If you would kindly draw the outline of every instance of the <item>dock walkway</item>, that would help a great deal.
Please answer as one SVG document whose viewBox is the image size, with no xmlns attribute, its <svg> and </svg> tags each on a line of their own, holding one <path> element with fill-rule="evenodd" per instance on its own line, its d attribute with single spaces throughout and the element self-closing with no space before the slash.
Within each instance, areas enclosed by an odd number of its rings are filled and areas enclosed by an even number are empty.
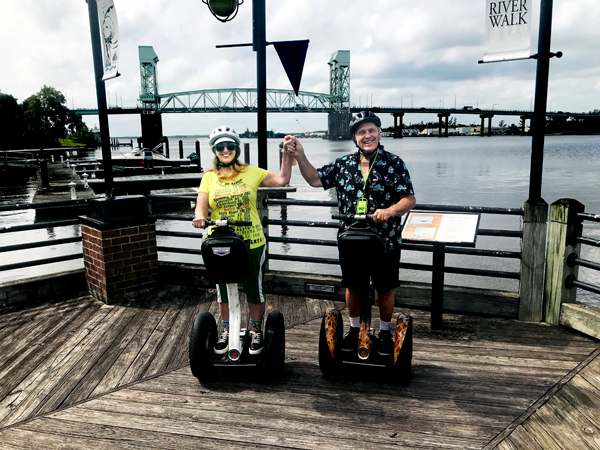
<svg viewBox="0 0 600 450">
<path fill-rule="evenodd" d="M 446 314 L 444 330 L 430 330 L 428 312 L 415 310 L 413 379 L 407 387 L 392 384 L 375 372 L 357 376 L 350 373 L 334 380 L 322 377 L 316 357 L 321 314 L 334 303 L 322 300 L 269 296 L 268 307 L 282 310 L 286 321 L 286 369 L 282 380 L 266 383 L 248 376 L 200 384 L 191 374 L 187 359 L 188 335 L 192 319 L 199 310 L 218 311 L 213 292 L 182 286 L 163 286 L 147 301 L 107 306 L 88 296 L 64 301 L 47 301 L 27 308 L 13 306 L 0 310 L 0 449 L 172 449 L 225 448 L 352 449 L 360 448 L 463 449 L 600 449 L 600 349 L 597 341 L 562 328 L 510 320 Z"/>
</svg>

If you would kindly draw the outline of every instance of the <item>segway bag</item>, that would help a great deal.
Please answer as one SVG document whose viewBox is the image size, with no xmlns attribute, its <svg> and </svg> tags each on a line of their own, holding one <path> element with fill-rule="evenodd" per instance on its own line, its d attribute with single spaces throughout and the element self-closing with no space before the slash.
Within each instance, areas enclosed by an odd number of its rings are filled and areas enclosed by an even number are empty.
<svg viewBox="0 0 600 450">
<path fill-rule="evenodd" d="M 342 233 L 338 236 L 338 245 L 340 256 L 340 263 L 344 268 L 355 269 L 364 274 L 371 274 L 377 271 L 381 260 L 385 251 L 385 245 L 382 239 L 373 228 L 364 222 L 354 222 Z"/>
<path fill-rule="evenodd" d="M 212 280 L 217 284 L 240 283 L 245 279 L 249 271 L 249 242 L 246 241 L 230 227 L 215 227 L 210 235 L 203 242 L 201 248 L 204 263 Z"/>
</svg>

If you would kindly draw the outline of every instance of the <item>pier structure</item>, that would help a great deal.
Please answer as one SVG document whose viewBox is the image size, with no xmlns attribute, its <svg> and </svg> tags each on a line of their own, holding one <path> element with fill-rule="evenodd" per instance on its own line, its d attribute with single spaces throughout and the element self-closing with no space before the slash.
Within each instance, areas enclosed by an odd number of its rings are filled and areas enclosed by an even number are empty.
<svg viewBox="0 0 600 450">
<path fill-rule="evenodd" d="M 267 313 L 276 308 L 286 317 L 286 356 L 284 376 L 265 385 L 264 377 L 226 376 L 199 384 L 190 371 L 187 355 L 190 327 L 197 312 L 210 311 L 219 321 L 217 296 L 202 264 L 154 260 L 154 252 L 198 254 L 199 229 L 182 232 L 162 230 L 161 235 L 191 239 L 178 249 L 164 242 L 155 245 L 156 231 L 146 228 L 144 220 L 134 224 L 131 216 L 148 216 L 123 197 L 124 207 L 116 207 L 108 201 L 95 201 L 82 225 L 83 257 L 99 254 L 116 265 L 127 257 L 127 269 L 109 274 L 115 284 L 145 279 L 128 269 L 142 268 L 141 250 L 149 259 L 153 289 L 106 299 L 91 290 L 87 276 L 102 269 L 98 263 L 86 264 L 85 269 L 0 285 L 0 436 L 3 449 L 20 450 L 35 448 L 234 448 L 248 446 L 306 449 L 354 449 L 358 441 L 370 448 L 485 449 L 598 448 L 600 404 L 600 329 L 591 309 L 569 301 L 574 300 L 561 280 L 577 278 L 565 255 L 580 250 L 572 241 L 579 238 L 583 205 L 565 198 L 549 206 L 542 201 L 528 202 L 523 211 L 480 207 L 492 214 L 524 214 L 522 269 L 523 288 L 516 294 L 444 286 L 448 299 L 443 330 L 429 327 L 428 286 L 404 284 L 393 315 L 409 311 L 414 321 L 413 379 L 401 386 L 383 372 L 369 373 L 347 371 L 334 380 L 321 375 L 318 363 L 318 341 L 323 313 L 329 308 L 345 309 L 339 277 L 266 270 Z M 306 201 L 276 201 L 259 204 L 302 207 Z M 103 233 L 102 239 L 85 229 L 87 220 L 101 218 L 92 228 Z M 508 237 L 499 230 L 478 230 L 479 234 Z M 373 308 L 373 327 L 378 327 L 377 307 Z M 471 269 L 486 276 L 503 274 Z M 419 205 L 420 210 L 431 211 L 434 205 Z M 547 272 L 539 261 L 545 257 L 549 264 Z M 280 222 L 267 217 L 267 228 Z M 513 252 L 504 252 L 500 257 L 519 257 Z M 243 318 L 249 315 L 244 301 Z M 586 220 L 600 220 L 590 214 Z M 180 216 L 171 220 L 191 220 Z M 20 247 L 33 248 L 35 242 Z"/>
</svg>

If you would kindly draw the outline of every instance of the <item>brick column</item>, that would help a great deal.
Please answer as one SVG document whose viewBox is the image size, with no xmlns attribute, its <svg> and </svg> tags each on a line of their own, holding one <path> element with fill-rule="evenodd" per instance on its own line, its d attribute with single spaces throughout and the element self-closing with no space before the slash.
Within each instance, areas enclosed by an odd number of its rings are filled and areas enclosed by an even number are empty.
<svg viewBox="0 0 600 450">
<path fill-rule="evenodd" d="M 158 275 L 158 265 L 156 237 L 154 220 L 148 215 L 145 196 L 124 196 L 115 198 L 94 200 L 90 201 L 90 209 L 87 216 L 82 216 L 82 236 L 85 272 L 89 291 L 93 296 L 106 303 L 110 304 L 144 295 L 150 289 L 156 286 Z"/>
</svg>

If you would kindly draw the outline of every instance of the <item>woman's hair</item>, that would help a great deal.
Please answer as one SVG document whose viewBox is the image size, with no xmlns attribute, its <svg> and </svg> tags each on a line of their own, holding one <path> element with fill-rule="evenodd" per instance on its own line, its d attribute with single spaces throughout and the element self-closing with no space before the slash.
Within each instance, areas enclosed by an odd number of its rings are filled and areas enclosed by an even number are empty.
<svg viewBox="0 0 600 450">
<path fill-rule="evenodd" d="M 223 179 L 232 179 L 236 177 L 240 173 L 245 172 L 248 165 L 239 161 L 240 149 L 238 144 L 236 151 L 237 156 L 234 163 L 230 166 L 233 171 L 231 172 L 223 170 L 227 168 L 221 166 L 218 167 L 219 158 L 215 153 L 215 157 L 213 161 L 213 168 L 214 169 L 210 170 L 215 172 L 218 178 Z"/>
</svg>

